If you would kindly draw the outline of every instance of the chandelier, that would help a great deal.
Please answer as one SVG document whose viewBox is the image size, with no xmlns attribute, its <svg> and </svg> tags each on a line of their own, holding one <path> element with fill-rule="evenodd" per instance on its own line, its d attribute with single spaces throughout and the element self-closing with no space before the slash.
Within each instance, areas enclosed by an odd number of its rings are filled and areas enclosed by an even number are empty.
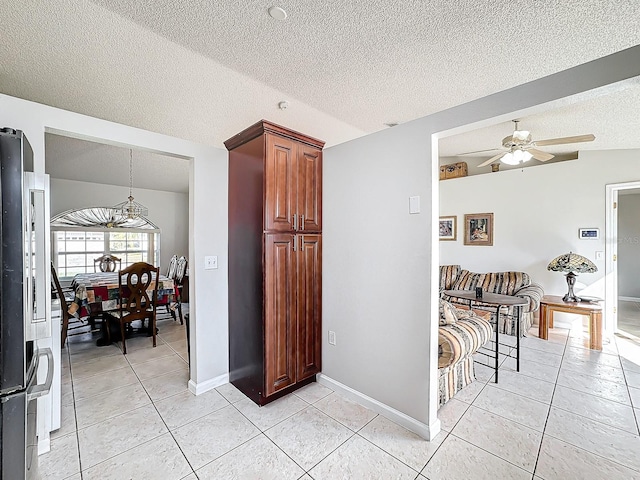
<svg viewBox="0 0 640 480">
<path fill-rule="evenodd" d="M 113 206 L 114 216 L 123 218 L 132 219 L 139 217 L 143 217 L 148 215 L 148 208 L 137 202 L 135 202 L 132 193 L 132 149 L 130 149 L 129 170 L 129 195 L 128 200 Z"/>
</svg>

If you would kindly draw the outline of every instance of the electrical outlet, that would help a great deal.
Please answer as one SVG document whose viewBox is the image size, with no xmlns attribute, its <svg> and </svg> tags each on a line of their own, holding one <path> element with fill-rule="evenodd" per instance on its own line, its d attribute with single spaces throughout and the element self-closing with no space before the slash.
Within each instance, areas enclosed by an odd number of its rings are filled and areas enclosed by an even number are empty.
<svg viewBox="0 0 640 480">
<path fill-rule="evenodd" d="M 328 334 L 328 341 L 330 345 L 336 345 L 336 335 L 334 331 L 329 331 Z"/>
<path fill-rule="evenodd" d="M 205 267 L 203 267 L 207 270 L 212 269 L 217 269 L 218 267 L 218 257 L 216 256 L 205 256 Z"/>
</svg>

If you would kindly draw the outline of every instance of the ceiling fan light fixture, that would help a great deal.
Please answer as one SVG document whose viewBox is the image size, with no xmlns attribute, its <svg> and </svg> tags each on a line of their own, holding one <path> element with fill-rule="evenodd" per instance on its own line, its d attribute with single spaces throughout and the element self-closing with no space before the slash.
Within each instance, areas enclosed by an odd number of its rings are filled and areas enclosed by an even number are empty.
<svg viewBox="0 0 640 480">
<path fill-rule="evenodd" d="M 508 151 L 500 160 L 504 163 L 510 165 L 516 165 L 520 162 L 516 160 L 515 161 L 514 154 L 510 152 L 509 153 Z"/>
<path fill-rule="evenodd" d="M 520 149 L 514 149 L 513 151 L 505 154 L 501 159 L 502 162 L 511 165 L 517 165 L 529 161 L 534 156 L 530 152 Z"/>
<path fill-rule="evenodd" d="M 530 141 L 531 137 L 529 131 L 524 131 L 515 130 L 512 137 L 515 140 L 524 141 L 522 142 Z"/>
<path fill-rule="evenodd" d="M 520 149 L 518 149 L 514 151 L 514 159 L 519 163 L 523 163 L 531 159 L 532 158 L 532 154 L 527 151 Z"/>
</svg>

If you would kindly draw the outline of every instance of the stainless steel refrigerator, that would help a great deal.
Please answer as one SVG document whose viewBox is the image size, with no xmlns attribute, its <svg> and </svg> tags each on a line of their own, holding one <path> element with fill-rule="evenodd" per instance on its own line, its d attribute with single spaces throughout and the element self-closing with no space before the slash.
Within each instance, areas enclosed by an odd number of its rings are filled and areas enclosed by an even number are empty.
<svg viewBox="0 0 640 480">
<path fill-rule="evenodd" d="M 37 350 L 37 340 L 51 335 L 50 314 L 47 310 L 48 278 L 46 274 L 46 238 L 48 193 L 40 180 L 45 174 L 33 174 L 33 151 L 23 132 L 4 127 L 0 132 L 0 263 L 2 267 L 0 284 L 0 480 L 38 479 L 37 416 L 37 398 L 48 393 L 53 376 L 53 357 L 50 349 Z M 37 383 L 39 362 L 46 357 L 48 369 L 43 384 Z"/>
</svg>

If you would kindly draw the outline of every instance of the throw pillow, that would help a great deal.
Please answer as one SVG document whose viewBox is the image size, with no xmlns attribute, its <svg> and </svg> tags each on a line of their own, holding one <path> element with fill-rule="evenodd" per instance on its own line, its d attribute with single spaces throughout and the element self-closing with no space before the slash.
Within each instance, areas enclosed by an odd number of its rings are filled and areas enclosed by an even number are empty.
<svg viewBox="0 0 640 480">
<path fill-rule="evenodd" d="M 457 319 L 455 309 L 452 304 L 446 301 L 441 299 L 439 309 L 440 313 L 439 317 L 439 325 L 451 325 L 455 323 Z"/>
<path fill-rule="evenodd" d="M 459 320 L 467 318 L 472 318 L 476 315 L 473 311 L 466 309 L 455 308 L 455 312 L 457 320 Z"/>
</svg>

